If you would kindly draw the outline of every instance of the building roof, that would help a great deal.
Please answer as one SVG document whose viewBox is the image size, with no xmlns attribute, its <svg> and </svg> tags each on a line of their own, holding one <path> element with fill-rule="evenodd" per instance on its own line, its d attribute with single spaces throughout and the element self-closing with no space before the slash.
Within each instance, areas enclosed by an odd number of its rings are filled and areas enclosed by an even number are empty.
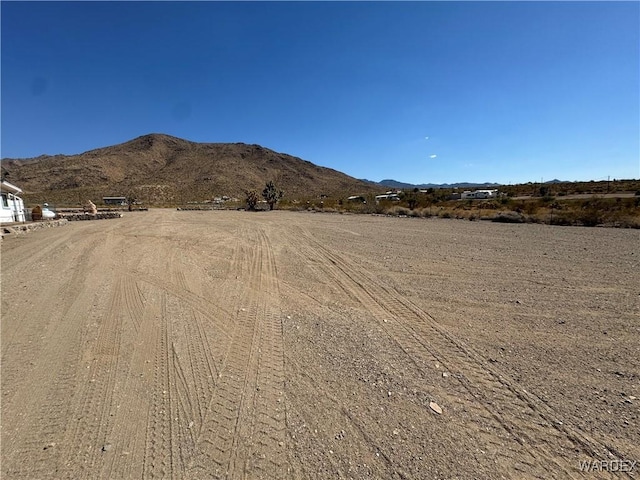
<svg viewBox="0 0 640 480">
<path fill-rule="evenodd" d="M 17 195 L 21 194 L 24 191 L 18 187 L 10 183 L 5 180 L 3 180 L 0 185 L 0 191 L 4 192 L 8 192 Z"/>
</svg>

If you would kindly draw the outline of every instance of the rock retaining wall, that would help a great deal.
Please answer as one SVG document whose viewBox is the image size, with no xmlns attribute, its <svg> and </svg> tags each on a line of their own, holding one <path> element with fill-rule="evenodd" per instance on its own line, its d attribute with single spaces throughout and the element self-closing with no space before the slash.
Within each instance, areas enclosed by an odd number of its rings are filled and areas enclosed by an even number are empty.
<svg viewBox="0 0 640 480">
<path fill-rule="evenodd" d="M 98 212 L 97 214 L 85 213 L 59 214 L 64 218 L 69 221 L 92 220 L 110 219 L 123 217 L 123 214 L 119 212 Z"/>
<path fill-rule="evenodd" d="M 43 221 L 21 224 L 15 224 L 3 226 L 0 229 L 3 236 L 6 234 L 23 234 L 27 232 L 44 228 L 48 228 L 62 226 L 68 223 L 68 219 L 56 219 L 58 220 Z"/>
</svg>

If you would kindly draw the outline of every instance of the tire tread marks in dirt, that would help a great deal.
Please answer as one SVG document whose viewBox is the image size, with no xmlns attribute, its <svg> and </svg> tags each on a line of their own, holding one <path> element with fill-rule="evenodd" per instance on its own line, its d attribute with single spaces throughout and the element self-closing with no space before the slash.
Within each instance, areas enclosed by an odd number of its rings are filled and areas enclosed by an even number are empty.
<svg viewBox="0 0 640 480">
<path fill-rule="evenodd" d="M 245 263 L 236 265 L 235 270 L 242 278 L 244 287 L 235 307 L 234 332 L 228 354 L 219 372 L 214 392 L 198 435 L 196 444 L 197 452 L 189 467 L 188 476 L 215 478 L 284 478 L 286 474 L 285 445 L 285 420 L 283 399 L 284 377 L 284 364 L 281 320 L 278 304 L 278 288 L 275 273 L 275 262 L 267 236 L 261 231 L 248 237 L 253 247 L 240 256 Z"/>
<path fill-rule="evenodd" d="M 152 377 L 155 371 L 155 365 L 151 365 L 150 361 L 157 345 L 158 325 L 160 321 L 162 300 L 158 291 L 149 291 L 145 301 L 139 284 L 132 277 L 125 277 L 122 282 L 126 290 L 123 294 L 127 301 L 127 307 L 134 306 L 129 312 L 132 323 L 136 323 L 135 318 L 139 318 L 130 364 L 121 389 L 125 394 L 119 400 L 112 423 L 113 425 L 107 441 L 116 446 L 114 451 L 108 453 L 102 467 L 100 478 L 141 478 L 144 464 L 145 445 L 147 420 L 152 400 L 149 392 L 154 386 Z M 137 294 L 139 299 L 133 299 Z M 142 311 L 138 310 L 141 305 Z"/>
<path fill-rule="evenodd" d="M 424 365 L 434 359 L 448 369 L 470 395 L 471 407 L 476 415 L 481 418 L 484 428 L 478 430 L 489 436 L 484 440 L 495 445 L 497 458 L 506 467 L 525 463 L 524 470 L 541 478 L 573 478 L 580 475 L 577 461 L 571 462 L 549 446 L 550 438 L 566 452 L 582 451 L 584 455 L 593 458 L 612 458 L 613 452 L 585 434 L 559 422 L 550 407 L 535 396 L 487 365 L 483 358 L 447 332 L 428 314 L 396 292 L 344 259 L 338 254 L 325 248 L 304 230 L 297 235 L 307 240 L 302 242 L 305 254 L 321 264 L 329 277 L 341 287 L 349 296 L 358 298 L 362 305 L 373 314 L 382 327 L 398 344 L 417 366 Z M 505 437 L 505 431 L 508 438 L 515 440 L 519 446 L 514 449 L 501 448 L 502 443 L 495 440 Z"/>
<path fill-rule="evenodd" d="M 112 401 L 120 353 L 124 300 L 123 291 L 123 279 L 119 278 L 115 282 L 106 313 L 101 322 L 94 350 L 94 356 L 89 367 L 89 381 L 80 386 L 80 390 L 74 402 L 73 418 L 75 423 L 70 432 L 70 436 L 67 440 L 70 456 L 65 465 L 74 468 L 73 474 L 83 478 L 91 476 L 96 470 L 103 447 L 106 443 L 111 426 Z"/>
<path fill-rule="evenodd" d="M 66 431 L 69 427 L 64 420 L 70 409 L 70 401 L 73 394 L 73 386 L 77 380 L 77 366 L 80 361 L 80 350 L 83 334 L 83 322 L 90 304 L 92 295 L 85 285 L 86 269 L 77 268 L 72 271 L 69 281 L 62 284 L 60 292 L 67 288 L 78 293 L 72 301 L 55 306 L 51 311 L 48 325 L 37 324 L 42 328 L 38 336 L 46 340 L 41 346 L 37 356 L 25 355 L 25 364 L 33 357 L 35 365 L 27 376 L 23 372 L 15 377 L 20 379 L 13 386 L 16 392 L 14 396 L 3 398 L 3 411 L 18 410 L 11 418 L 3 417 L 3 428 L 6 432 L 19 419 L 27 424 L 16 427 L 19 432 L 26 432 L 26 438 L 20 433 L 3 439 L 3 471 L 10 473 L 11 478 L 47 478 L 60 476 L 58 452 L 52 447 L 62 442 Z M 89 245 L 79 251 L 78 263 L 83 264 L 93 251 L 94 247 Z M 14 372 L 3 362 L 3 383 Z M 36 344 L 36 339 L 28 335 L 26 342 L 32 345 Z M 22 387 L 32 388 L 25 392 Z"/>
</svg>

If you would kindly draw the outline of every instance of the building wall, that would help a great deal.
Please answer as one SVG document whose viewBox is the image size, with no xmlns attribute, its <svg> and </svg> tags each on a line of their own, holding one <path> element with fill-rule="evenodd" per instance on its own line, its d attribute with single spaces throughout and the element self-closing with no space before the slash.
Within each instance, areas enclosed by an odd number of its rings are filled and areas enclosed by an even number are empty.
<svg viewBox="0 0 640 480">
<path fill-rule="evenodd" d="M 0 211 L 0 223 L 25 222 L 25 212 L 23 200 L 19 197 L 7 192 L 1 192 Z"/>
</svg>

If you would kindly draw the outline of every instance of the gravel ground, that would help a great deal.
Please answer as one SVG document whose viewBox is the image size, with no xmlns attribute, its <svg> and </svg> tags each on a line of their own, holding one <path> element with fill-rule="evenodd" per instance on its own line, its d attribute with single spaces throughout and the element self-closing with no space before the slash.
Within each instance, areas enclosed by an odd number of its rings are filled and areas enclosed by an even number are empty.
<svg viewBox="0 0 640 480">
<path fill-rule="evenodd" d="M 2 478 L 637 478 L 640 467 L 640 231 L 297 212 L 182 212 L 162 209 L 125 214 L 125 218 L 75 223 L 2 240 Z"/>
</svg>

